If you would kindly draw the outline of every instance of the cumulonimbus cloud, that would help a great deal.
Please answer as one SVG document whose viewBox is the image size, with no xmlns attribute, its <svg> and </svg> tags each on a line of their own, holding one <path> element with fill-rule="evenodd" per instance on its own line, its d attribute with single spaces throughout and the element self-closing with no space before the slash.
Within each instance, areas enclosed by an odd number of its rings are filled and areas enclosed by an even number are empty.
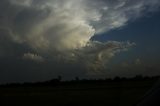
<svg viewBox="0 0 160 106">
<path fill-rule="evenodd" d="M 136 19 L 144 15 L 144 13 L 155 11 L 159 8 L 160 4 L 159 0 L 111 0 L 0 0 L 0 14 L 1 12 L 0 21 L 0 33 L 2 37 L 2 30 L 7 32 L 8 39 L 20 45 L 26 45 L 33 51 L 39 55 L 43 55 L 43 57 L 49 57 L 58 58 L 73 61 L 80 61 L 82 57 L 85 61 L 85 65 L 91 67 L 96 70 L 100 67 L 105 63 L 118 52 L 128 48 L 135 44 L 122 42 L 110 41 L 105 43 L 101 43 L 96 41 L 92 41 L 91 38 L 97 34 L 100 34 L 125 25 L 131 20 Z M 24 53 L 25 57 L 30 57 L 35 56 L 29 54 L 25 54 Z"/>
</svg>

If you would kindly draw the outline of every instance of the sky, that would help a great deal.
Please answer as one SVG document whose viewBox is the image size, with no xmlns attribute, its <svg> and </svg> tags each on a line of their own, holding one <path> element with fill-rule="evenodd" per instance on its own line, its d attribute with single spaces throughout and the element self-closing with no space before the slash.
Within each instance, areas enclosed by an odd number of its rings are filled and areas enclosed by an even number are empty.
<svg viewBox="0 0 160 106">
<path fill-rule="evenodd" d="M 130 77 L 141 74 L 144 75 L 160 75 L 160 49 L 159 45 L 160 33 L 159 27 L 160 27 L 160 0 L 91 0 L 1 0 L 0 3 L 0 83 L 20 82 L 43 81 L 51 79 L 61 75 L 63 79 L 73 79 L 77 76 L 81 78 L 102 78 L 119 76 Z"/>
</svg>

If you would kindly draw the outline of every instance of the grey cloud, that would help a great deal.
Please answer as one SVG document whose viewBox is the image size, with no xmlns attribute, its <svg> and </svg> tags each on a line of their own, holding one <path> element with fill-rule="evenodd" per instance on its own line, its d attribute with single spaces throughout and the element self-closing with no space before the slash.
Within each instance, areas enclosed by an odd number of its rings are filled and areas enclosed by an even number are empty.
<svg viewBox="0 0 160 106">
<path fill-rule="evenodd" d="M 30 53 L 25 53 L 22 58 L 24 59 L 33 61 L 38 62 L 43 62 L 44 60 L 45 59 L 41 56 L 36 54 Z"/>
<path fill-rule="evenodd" d="M 95 41 L 94 42 L 90 42 L 83 50 L 80 50 L 84 52 L 78 52 L 78 56 L 76 57 L 80 58 L 77 60 L 83 61 L 80 63 L 84 63 L 84 64 L 86 67 L 90 75 L 91 74 L 103 74 L 102 70 L 106 70 L 108 62 L 109 62 L 111 58 L 112 60 L 112 56 L 113 58 L 117 53 L 128 50 L 128 48 L 129 48 L 135 45 L 135 43 L 123 42 L 111 41 L 105 42 L 107 43 L 103 43 Z"/>
<path fill-rule="evenodd" d="M 146 58 L 145 60 L 141 58 L 136 58 L 138 59 L 129 59 L 124 61 L 123 59 L 121 62 L 120 62 L 116 64 L 114 64 L 114 68 L 112 65 L 110 68 L 110 70 L 112 70 L 112 72 L 110 72 L 111 75 L 112 73 L 112 76 L 119 76 L 126 77 L 124 76 L 132 77 L 136 75 L 141 75 L 152 76 L 159 75 L 160 71 L 158 70 L 160 69 L 159 66 L 159 59 L 154 59 L 154 60 L 153 62 L 151 58 Z M 108 73 L 109 75 L 109 71 Z"/>
<path fill-rule="evenodd" d="M 105 74 L 105 70 L 108 68 L 108 64 L 111 59 L 117 54 L 121 52 L 128 51 L 129 48 L 136 45 L 134 44 L 136 43 L 125 42 L 109 41 L 105 43 L 100 42 L 96 41 L 90 41 L 92 42 L 88 42 L 86 46 L 80 49 L 75 50 L 66 52 L 62 54 L 61 53 L 55 57 L 54 58 L 54 59 L 64 61 L 62 62 L 72 64 L 76 66 L 78 66 L 77 65 L 82 67 L 83 69 L 87 71 L 86 75 L 94 75 Z"/>
</svg>

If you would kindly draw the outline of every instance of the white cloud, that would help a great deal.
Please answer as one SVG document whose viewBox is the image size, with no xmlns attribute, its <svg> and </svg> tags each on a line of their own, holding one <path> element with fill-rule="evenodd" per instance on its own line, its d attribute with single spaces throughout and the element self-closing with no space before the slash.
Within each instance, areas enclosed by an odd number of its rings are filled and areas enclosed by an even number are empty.
<svg viewBox="0 0 160 106">
<path fill-rule="evenodd" d="M 130 0 L 117 0 L 113 1 L 107 0 L 63 0 L 59 1 L 55 0 L 40 1 L 42 0 L 36 1 L 38 0 L 20 1 L 16 0 L 12 5 L 16 2 L 16 6 L 18 5 L 20 10 L 14 18 L 15 22 L 13 24 L 13 31 L 15 35 L 12 37 L 17 39 L 15 40 L 22 42 L 26 42 L 34 48 L 43 50 L 49 49 L 53 49 L 59 51 L 74 49 L 78 49 L 85 46 L 95 34 L 106 32 L 112 29 L 118 28 L 124 26 L 130 20 L 144 15 L 144 13 L 150 10 L 159 6 L 159 0 L 138 0 L 134 1 Z M 26 7 L 21 4 L 30 4 Z"/>
</svg>

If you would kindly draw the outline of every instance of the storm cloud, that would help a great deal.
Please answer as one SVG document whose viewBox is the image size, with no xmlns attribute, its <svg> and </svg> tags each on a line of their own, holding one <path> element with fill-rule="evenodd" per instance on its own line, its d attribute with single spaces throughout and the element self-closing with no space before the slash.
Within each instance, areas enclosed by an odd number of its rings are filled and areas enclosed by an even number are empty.
<svg viewBox="0 0 160 106">
<path fill-rule="evenodd" d="M 160 4 L 159 0 L 108 0 L 0 0 L 0 44 L 0 57 L 13 57 L 25 59 L 29 59 L 42 61 L 51 61 L 49 60 L 63 61 L 72 64 L 83 63 L 87 70 L 92 70 L 96 72 L 101 69 L 105 67 L 108 62 L 115 54 L 125 50 L 136 44 L 127 42 L 107 41 L 104 43 L 97 41 L 91 40 L 93 36 L 97 36 L 99 34 L 105 33 L 111 30 L 122 27 L 129 23 L 129 22 L 141 17 L 150 12 L 154 12 L 159 8 Z"/>
</svg>

